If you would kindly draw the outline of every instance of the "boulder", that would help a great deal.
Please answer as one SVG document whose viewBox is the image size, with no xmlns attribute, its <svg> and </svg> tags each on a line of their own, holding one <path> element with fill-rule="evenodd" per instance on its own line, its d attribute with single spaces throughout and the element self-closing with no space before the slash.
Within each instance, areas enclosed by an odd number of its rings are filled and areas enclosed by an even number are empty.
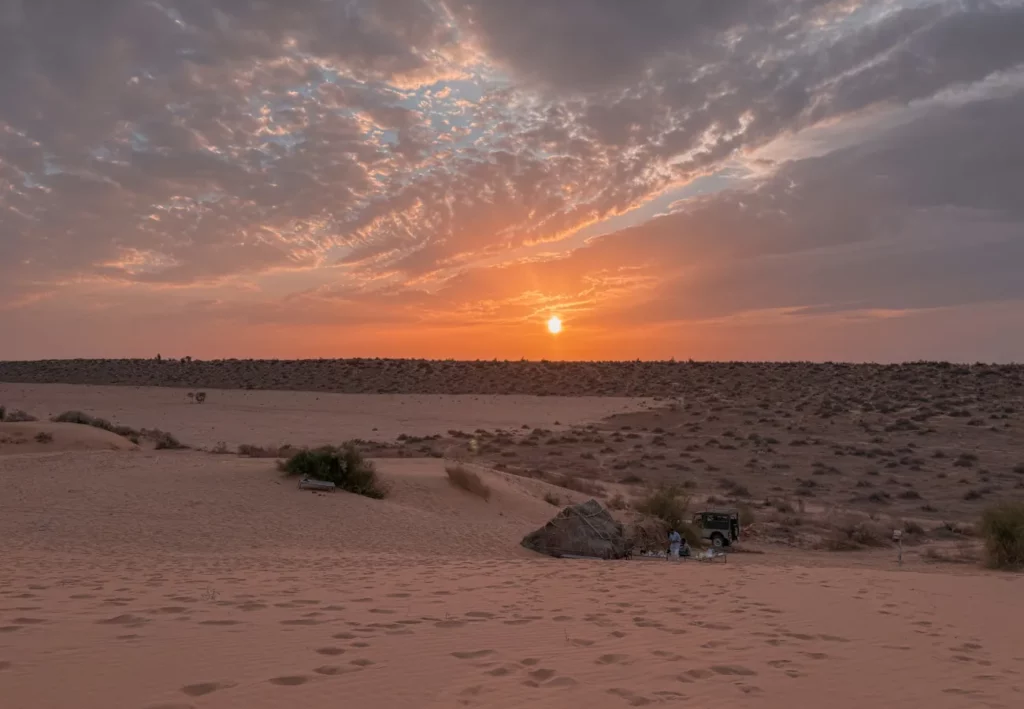
<svg viewBox="0 0 1024 709">
<path fill-rule="evenodd" d="M 543 527 L 525 536 L 521 545 L 529 549 L 556 557 L 575 555 L 611 559 L 627 557 L 628 546 L 623 527 L 595 499 L 583 503 L 566 507 Z"/>
</svg>

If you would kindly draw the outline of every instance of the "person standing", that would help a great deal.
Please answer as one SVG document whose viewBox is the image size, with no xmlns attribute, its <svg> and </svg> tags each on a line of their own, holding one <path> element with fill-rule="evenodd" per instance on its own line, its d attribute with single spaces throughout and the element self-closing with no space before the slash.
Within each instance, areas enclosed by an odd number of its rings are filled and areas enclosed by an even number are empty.
<svg viewBox="0 0 1024 709">
<path fill-rule="evenodd" d="M 679 558 L 682 538 L 679 532 L 674 528 L 672 528 L 669 533 L 668 537 L 669 543 L 669 556 L 673 558 Z"/>
</svg>

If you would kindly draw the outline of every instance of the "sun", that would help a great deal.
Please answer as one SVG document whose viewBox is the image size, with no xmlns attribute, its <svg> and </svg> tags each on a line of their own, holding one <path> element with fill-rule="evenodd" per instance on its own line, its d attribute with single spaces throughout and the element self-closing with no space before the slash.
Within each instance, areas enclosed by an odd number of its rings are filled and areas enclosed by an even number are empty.
<svg viewBox="0 0 1024 709">
<path fill-rule="evenodd" d="M 552 316 L 547 322 L 547 327 L 548 331 L 552 334 L 559 334 L 562 330 L 562 323 L 561 319 L 557 316 Z"/>
</svg>

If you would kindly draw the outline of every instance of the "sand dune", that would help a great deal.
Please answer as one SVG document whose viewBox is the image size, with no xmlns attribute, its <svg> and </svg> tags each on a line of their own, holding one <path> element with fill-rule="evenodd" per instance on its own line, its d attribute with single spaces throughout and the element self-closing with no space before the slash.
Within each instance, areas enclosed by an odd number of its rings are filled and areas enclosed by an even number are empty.
<svg viewBox="0 0 1024 709">
<path fill-rule="evenodd" d="M 137 450 L 138 446 L 126 439 L 110 432 L 93 427 L 64 423 L 34 422 L 23 422 L 19 423 L 0 423 L 0 456 L 14 454 L 37 453 L 43 452 L 52 453 L 75 451 L 119 450 Z"/>
<path fill-rule="evenodd" d="M 569 562 L 535 557 L 517 546 L 519 536 L 547 519 L 554 509 L 542 501 L 544 483 L 484 472 L 494 491 L 489 503 L 447 484 L 440 460 L 380 460 L 393 494 L 385 501 L 303 492 L 278 476 L 271 462 L 189 452 L 92 452 L 0 457 L 0 527 L 6 572 L 0 581 L 0 692 L 6 706 L 46 709 L 211 707 L 224 709 L 292 706 L 457 707 L 617 707 L 688 704 L 710 707 L 783 707 L 815 705 L 826 692 L 832 707 L 1018 706 L 1024 662 L 1012 622 L 1023 581 L 984 573 L 956 575 L 804 566 L 790 557 L 737 556 L 727 565 L 656 562 Z"/>
<path fill-rule="evenodd" d="M 658 561 L 576 562 L 539 557 L 519 547 L 518 540 L 557 512 L 543 497 L 554 491 L 565 502 L 584 497 L 541 481 L 475 465 L 492 492 L 488 501 L 448 484 L 442 459 L 386 458 L 376 462 L 391 494 L 384 500 L 303 491 L 276 471 L 274 461 L 192 451 L 101 450 L 129 442 L 85 425 L 3 424 L 30 442 L 3 444 L 0 456 L 0 706 L 22 709 L 267 709 L 280 707 L 487 708 L 588 706 L 597 709 L 662 705 L 769 709 L 810 706 L 950 709 L 1021 706 L 1024 662 L 1016 619 L 1024 578 L 963 566 L 926 564 L 912 549 L 900 569 L 891 550 L 841 555 L 765 546 L 763 554 L 733 554 L 727 564 Z M 218 392 L 205 405 L 186 404 L 180 391 L 4 385 L 1 401 L 42 416 L 77 407 L 131 426 L 170 429 L 189 443 L 338 441 L 368 431 L 381 437 L 449 428 L 502 428 L 588 421 L 640 402 L 483 397 L 340 397 L 314 394 Z M 647 440 L 666 422 L 653 413 L 650 422 L 586 445 L 672 449 Z M 547 449 L 567 455 L 599 432 L 561 434 Z M 50 432 L 54 440 L 35 453 L 34 432 Z M 523 446 L 539 457 L 545 445 Z"/>
</svg>

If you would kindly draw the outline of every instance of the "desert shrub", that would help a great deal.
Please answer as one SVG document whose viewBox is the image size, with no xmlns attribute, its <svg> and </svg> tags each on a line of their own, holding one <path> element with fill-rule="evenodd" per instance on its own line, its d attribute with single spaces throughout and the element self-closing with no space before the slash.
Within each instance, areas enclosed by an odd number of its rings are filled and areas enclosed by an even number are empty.
<svg viewBox="0 0 1024 709">
<path fill-rule="evenodd" d="M 686 523 L 690 499 L 679 485 L 668 485 L 651 492 L 648 496 L 634 502 L 634 507 L 637 511 L 660 519 L 669 525 L 679 528 Z"/>
<path fill-rule="evenodd" d="M 915 535 L 921 535 L 925 534 L 924 528 L 917 522 L 910 520 L 905 520 L 903 523 L 903 530 L 906 534 Z"/>
<path fill-rule="evenodd" d="M 144 430 L 143 433 L 146 437 L 153 441 L 157 450 L 180 450 L 188 447 L 179 441 L 176 437 L 169 433 L 158 429 L 153 429 L 149 430 Z"/>
<path fill-rule="evenodd" d="M 544 501 L 554 506 L 561 506 L 561 500 L 559 496 L 549 491 L 544 496 Z"/>
<path fill-rule="evenodd" d="M 554 485 L 595 497 L 604 497 L 607 493 L 604 487 L 595 482 L 583 479 L 568 474 L 564 474 L 557 477 L 551 481 Z"/>
<path fill-rule="evenodd" d="M 37 433 L 34 438 L 37 443 L 45 444 L 53 441 L 53 436 L 49 432 L 42 431 Z"/>
<path fill-rule="evenodd" d="M 961 453 L 952 464 L 957 467 L 972 467 L 978 460 L 978 455 L 971 453 Z"/>
<path fill-rule="evenodd" d="M 1020 475 L 1024 475 L 1024 463 L 1020 463 L 1015 466 L 1014 465 L 1013 472 Z"/>
<path fill-rule="evenodd" d="M 369 462 L 364 460 L 353 445 L 339 446 L 326 446 L 314 449 L 303 449 L 293 454 L 286 460 L 279 462 L 279 468 L 288 476 L 304 476 L 333 483 L 340 489 L 380 500 L 387 495 L 387 490 L 378 477 L 374 466 Z"/>
<path fill-rule="evenodd" d="M 209 451 L 213 454 L 229 454 L 233 453 L 224 441 L 220 441 Z"/>
<path fill-rule="evenodd" d="M 481 478 L 479 474 L 474 471 L 470 470 L 461 463 L 452 463 L 444 467 L 450 484 L 468 492 L 485 500 L 489 500 L 492 493 L 491 489 Z"/>
<path fill-rule="evenodd" d="M 852 520 L 836 524 L 832 530 L 832 534 L 824 540 L 824 547 L 831 551 L 844 551 L 855 550 L 867 547 L 885 547 L 891 543 L 891 532 L 880 525 L 866 520 L 856 521 Z"/>
<path fill-rule="evenodd" d="M 1007 502 L 987 509 L 982 515 L 981 530 L 984 540 L 987 564 L 993 568 L 1003 569 L 1024 567 L 1024 502 Z"/>
<path fill-rule="evenodd" d="M 11 423 L 24 422 L 33 422 L 38 420 L 36 417 L 22 410 L 14 410 L 7 413 L 1 420 Z"/>
<path fill-rule="evenodd" d="M 52 422 L 65 423 L 71 423 L 83 425 L 89 425 L 106 430 L 110 430 L 114 427 L 110 422 L 98 417 L 95 417 L 80 411 L 74 410 L 70 410 L 62 413 L 52 418 Z"/>
<path fill-rule="evenodd" d="M 968 543 L 961 543 L 956 546 L 955 552 L 951 550 L 942 549 L 931 546 L 925 549 L 921 555 L 922 559 L 928 562 L 941 563 L 964 564 L 973 564 L 979 561 L 978 555 L 975 548 Z"/>
<path fill-rule="evenodd" d="M 608 500 L 607 505 L 611 510 L 623 510 L 627 509 L 629 505 L 628 503 L 622 494 L 617 493 Z"/>
<path fill-rule="evenodd" d="M 169 435 L 157 429 L 153 431 L 137 431 L 130 427 L 122 425 L 116 425 L 105 419 L 72 409 L 52 418 L 52 422 L 87 425 L 111 432 L 128 439 L 137 444 L 141 435 L 145 435 L 159 442 L 159 435 Z M 151 436 L 154 432 L 158 436 Z"/>
<path fill-rule="evenodd" d="M 756 514 L 752 506 L 745 504 L 743 504 L 738 507 L 740 522 L 741 525 L 745 527 L 754 524 L 756 521 Z"/>
<path fill-rule="evenodd" d="M 4 406 L 0 406 L 0 422 L 3 422 L 5 419 L 6 411 L 6 407 Z"/>
<path fill-rule="evenodd" d="M 620 478 L 619 482 L 622 484 L 639 484 L 644 482 L 643 478 L 633 474 Z"/>
<path fill-rule="evenodd" d="M 237 453 L 240 457 L 263 458 L 286 458 L 296 453 L 300 450 L 288 444 L 280 446 L 273 445 L 269 446 L 259 446 L 248 444 L 242 444 L 238 446 Z"/>
</svg>

